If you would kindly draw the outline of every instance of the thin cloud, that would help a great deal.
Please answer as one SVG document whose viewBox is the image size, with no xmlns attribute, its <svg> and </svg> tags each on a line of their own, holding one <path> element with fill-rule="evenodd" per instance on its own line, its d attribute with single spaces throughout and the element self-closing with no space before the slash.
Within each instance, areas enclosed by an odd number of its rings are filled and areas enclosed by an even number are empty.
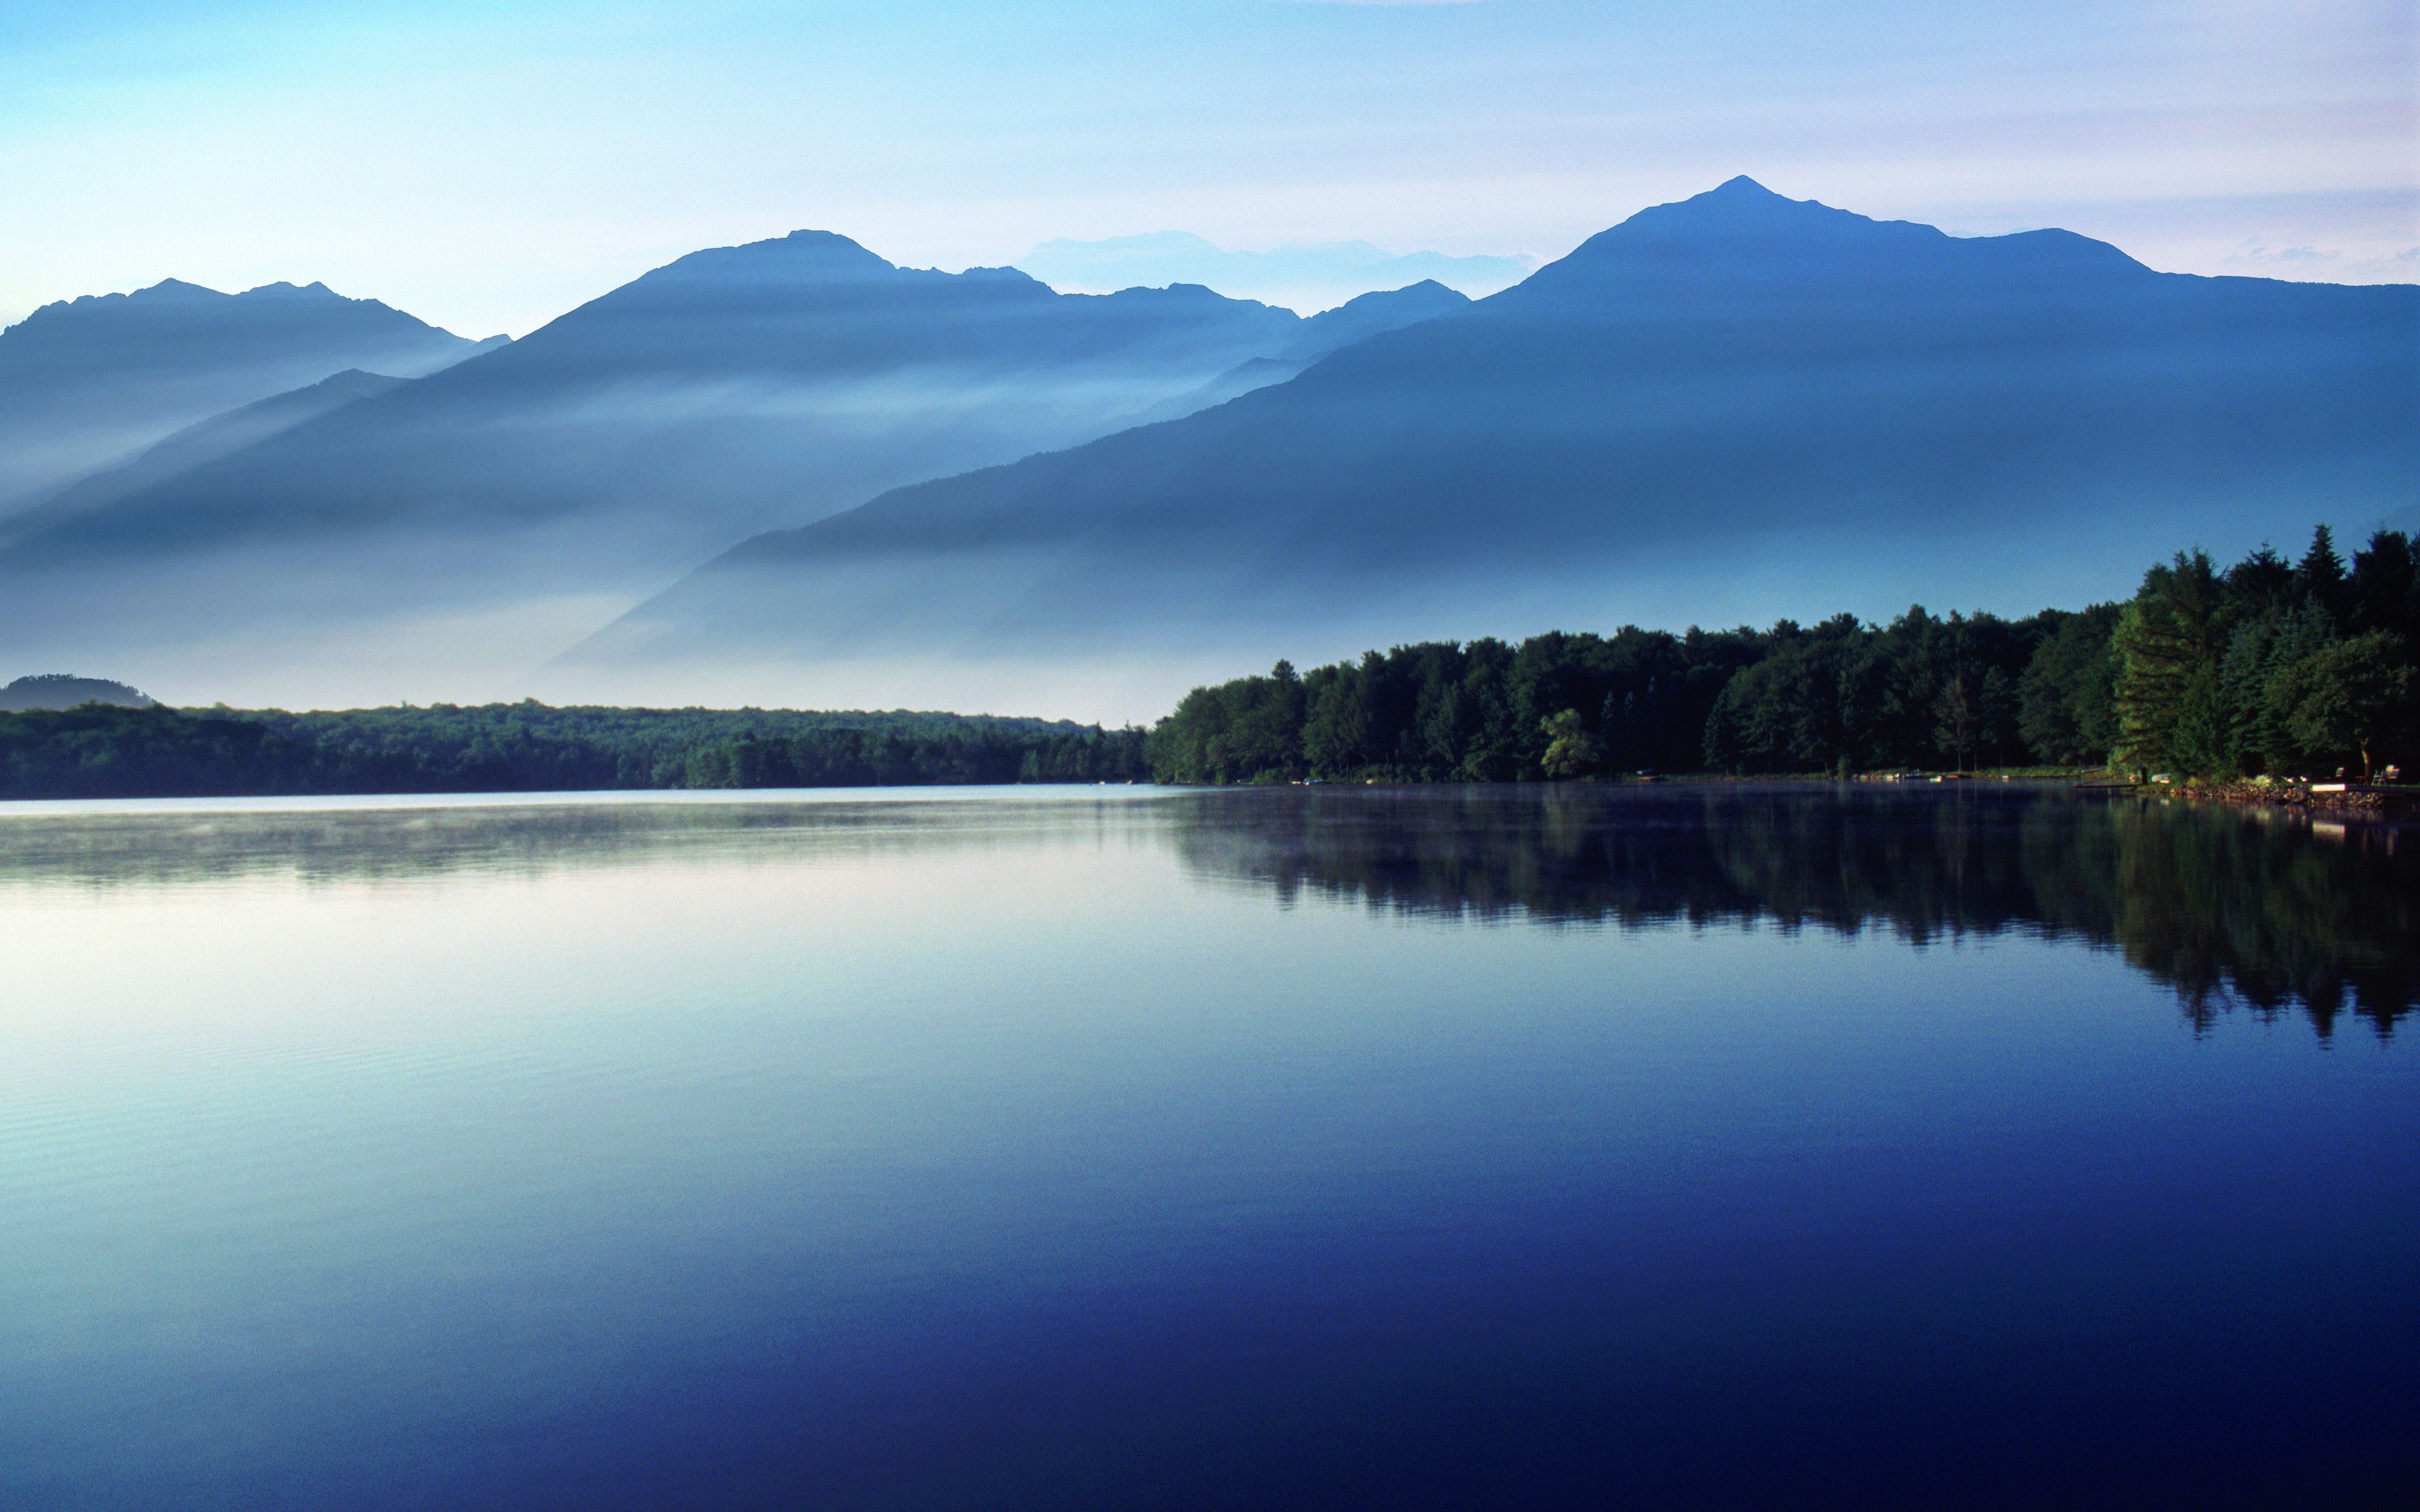
<svg viewBox="0 0 2420 1512">
<path fill-rule="evenodd" d="M 2257 236 L 2243 239 L 2223 263 L 2227 269 L 2252 270 L 2273 277 L 2309 279 L 2338 283 L 2407 283 L 2420 281 L 2420 246 L 2389 253 L 2367 253 L 2304 244 L 2272 247 Z"/>
</svg>

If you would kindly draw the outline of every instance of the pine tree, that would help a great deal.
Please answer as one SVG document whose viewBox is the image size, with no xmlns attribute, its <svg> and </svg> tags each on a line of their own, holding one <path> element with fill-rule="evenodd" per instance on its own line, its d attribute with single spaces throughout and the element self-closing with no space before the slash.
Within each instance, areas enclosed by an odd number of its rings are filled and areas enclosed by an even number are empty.
<svg viewBox="0 0 2420 1512">
<path fill-rule="evenodd" d="M 2295 570 L 2272 546 L 2265 543 L 2226 572 L 2226 590 L 2242 612 L 2249 615 L 2282 604 L 2290 597 L 2296 579 Z"/>
<path fill-rule="evenodd" d="M 2301 595 L 2318 602 L 2327 612 L 2333 625 L 2342 625 L 2346 580 L 2345 565 L 2334 547 L 2332 532 L 2324 523 L 2315 528 L 2313 542 L 2295 570 L 2295 587 Z"/>
<path fill-rule="evenodd" d="M 2224 761 L 2217 708 L 2217 669 L 2222 644 L 2221 604 L 2214 568 L 2207 554 L 2195 549 L 2147 573 L 2140 592 L 2122 612 L 2114 640 L 2119 661 L 2116 697 L 2119 723 L 2117 761 L 2141 773 L 2159 768 L 2189 775 L 2214 772 Z"/>
<path fill-rule="evenodd" d="M 2258 727 L 2266 746 L 2267 769 L 2283 776 L 2326 753 L 2313 750 L 2297 737 L 2289 721 L 2294 696 L 2288 684 L 2288 672 L 2335 641 L 2333 623 L 2318 600 L 2307 598 L 2278 619 L 2266 643 L 2260 675 Z"/>
<path fill-rule="evenodd" d="M 2385 630 L 2410 639 L 2420 635 L 2420 562 L 2416 562 L 2411 538 L 2403 532 L 2382 531 L 2374 533 L 2366 549 L 2355 553 L 2347 593 L 2352 631 Z"/>
<path fill-rule="evenodd" d="M 2288 747 L 2267 693 L 2268 680 L 2274 669 L 2271 655 L 2286 617 L 2273 607 L 2237 625 L 2220 662 L 2218 680 L 2226 765 L 2237 774 L 2275 773 L 2288 759 Z"/>
</svg>

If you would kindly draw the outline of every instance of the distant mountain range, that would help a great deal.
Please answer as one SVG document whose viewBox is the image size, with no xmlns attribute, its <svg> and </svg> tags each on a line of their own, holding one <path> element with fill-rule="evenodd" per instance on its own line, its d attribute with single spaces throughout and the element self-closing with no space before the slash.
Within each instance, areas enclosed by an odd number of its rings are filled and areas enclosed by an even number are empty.
<svg viewBox="0 0 2420 1512">
<path fill-rule="evenodd" d="M 1715 605 L 1748 620 L 1840 601 L 1882 616 L 1912 601 L 2029 605 L 2125 590 L 2104 564 L 2145 561 L 2182 535 L 2232 550 L 2321 515 L 2353 528 L 2411 505 L 2420 483 L 2420 287 L 2350 287 L 2157 274 L 2107 245 L 2057 230 L 1967 239 L 1779 196 L 1743 177 L 1686 202 L 1646 209 L 1501 295 L 1342 349 L 1294 378 L 1173 423 L 885 495 L 849 513 L 744 542 L 590 641 L 578 659 L 611 666 L 747 657 L 824 670 L 849 658 L 1148 656 L 1219 644 L 1238 659 L 1275 643 L 1340 653 L 1388 639 L 1653 620 L 1665 604 Z"/>
<path fill-rule="evenodd" d="M 898 268 L 844 237 L 813 231 L 687 255 L 566 315 L 520 341 L 429 378 L 325 404 L 319 388 L 220 419 L 127 468 L 75 486 L 0 544 L 0 580 L 18 586 L 32 631 L 108 654 L 94 633 L 155 636 L 169 625 L 308 624 L 323 617 L 501 612 L 531 600 L 633 598 L 756 530 L 812 519 L 892 487 L 1094 439 L 1148 415 L 1174 414 L 1288 376 L 1337 347 L 1468 302 L 1435 284 L 1372 295 L 1313 318 L 1188 285 L 1065 296 L 1012 269 L 950 273 Z M 561 647 L 529 644 L 517 651 L 531 665 Z"/>
<path fill-rule="evenodd" d="M 2351 535 L 2420 501 L 2420 290 L 2161 275 L 2107 245 L 2056 230 L 1974 239 L 1785 198 L 1739 178 L 1690 200 L 1643 210 L 1512 288 L 1475 302 L 1433 281 L 1370 295 L 1314 317 L 1188 285 L 1065 295 L 1016 270 L 913 270 L 824 231 L 690 255 L 517 341 L 456 362 L 469 345 L 382 306 L 307 289 L 217 296 L 183 285 L 49 307 L 0 337 L 0 427 L 117 436 L 51 484 L 0 525 L 0 657 L 118 667 L 150 686 L 266 702 L 568 691 L 584 698 L 1025 706 L 1114 717 L 1279 652 L 1326 658 L 1391 640 L 1854 609 L 1885 617 L 1913 601 L 2024 609 L 2126 592 L 2125 575 L 2183 537 L 2228 554 L 2325 517 Z M 289 320 L 373 325 L 421 361 L 269 341 Z"/>
<path fill-rule="evenodd" d="M 0 334 L 0 517 L 42 499 L 77 477 L 122 461 L 172 433 L 216 414 L 356 368 L 406 378 L 426 374 L 504 341 L 471 342 L 374 301 L 344 298 L 318 285 L 272 284 L 232 296 L 172 279 L 136 292 L 81 298 L 43 306 Z"/>
<path fill-rule="evenodd" d="M 1169 231 L 1095 240 L 1055 239 L 1039 244 L 1015 266 L 1059 289 L 1097 291 L 1183 282 L 1205 285 L 1233 295 L 1311 308 L 1334 306 L 1367 291 L 1390 289 L 1431 280 L 1471 295 L 1489 295 L 1517 283 L 1535 268 L 1534 260 L 1525 256 L 1455 255 L 1427 251 L 1398 255 L 1364 241 L 1284 246 L 1266 252 L 1228 251 L 1190 233 Z"/>
</svg>

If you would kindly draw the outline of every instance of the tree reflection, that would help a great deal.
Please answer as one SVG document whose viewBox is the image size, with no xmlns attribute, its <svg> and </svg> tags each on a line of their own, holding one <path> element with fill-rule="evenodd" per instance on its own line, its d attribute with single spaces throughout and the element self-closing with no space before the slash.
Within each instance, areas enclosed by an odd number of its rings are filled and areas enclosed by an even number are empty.
<svg viewBox="0 0 2420 1512">
<path fill-rule="evenodd" d="M 1284 904 L 1307 892 L 1418 915 L 1613 927 L 1764 925 L 1842 933 L 1885 931 L 1912 943 L 2019 932 L 2107 948 L 2173 989 L 2196 1026 L 2228 1010 L 2306 1014 L 2324 1035 L 2349 1011 L 2388 1033 L 2420 997 L 2420 830 L 2041 787 L 1805 784 L 1631 787 L 1532 784 L 1514 787 L 973 790 L 941 802 L 863 792 L 805 801 L 706 804 L 555 801 L 305 811 L 69 810 L 0 816 L 0 905 L 8 887 L 212 886 L 245 877 L 289 878 L 303 885 L 689 861 L 734 865 L 985 849 L 1165 844 L 1199 877 L 1267 888 Z"/>
<path fill-rule="evenodd" d="M 2037 788 L 1899 791 L 1872 785 L 1761 787 L 1301 790 L 1205 793 L 1190 810 L 1178 844 L 1197 871 L 1262 881 L 1287 901 L 1305 889 L 1416 914 L 1634 927 L 1761 922 L 1849 934 L 1885 929 L 1912 943 L 2018 931 L 2118 949 L 2132 965 L 2172 986 L 2196 1026 L 2238 1005 L 2267 1016 L 2300 1010 L 2324 1036 L 2350 1010 L 2386 1034 L 2420 999 L 2420 840 L 2390 825 L 2315 825 L 2285 814 Z"/>
</svg>

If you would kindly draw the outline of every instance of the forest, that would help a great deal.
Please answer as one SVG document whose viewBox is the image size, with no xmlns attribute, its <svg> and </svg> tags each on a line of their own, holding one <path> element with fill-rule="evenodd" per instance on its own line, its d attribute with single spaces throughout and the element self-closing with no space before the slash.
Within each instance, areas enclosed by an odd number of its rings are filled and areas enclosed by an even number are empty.
<svg viewBox="0 0 2420 1512">
<path fill-rule="evenodd" d="M 862 786 L 1032 782 L 1512 781 L 1688 772 L 1844 776 L 1873 771 L 2108 767 L 2132 777 L 2370 776 L 2420 753 L 2420 581 L 2409 535 L 2381 530 L 2346 563 L 2323 526 L 2298 561 L 2265 548 L 2223 569 L 2198 549 L 2149 568 L 2133 600 L 2012 619 L 1912 609 L 1884 625 L 1842 614 L 1812 625 L 1541 634 L 1523 640 L 1415 643 L 1298 673 L 1292 666 L 1193 690 L 1151 731 L 931 713 L 431 705 L 323 712 L 103 706 L 0 714 L 0 798 Z"/>
<path fill-rule="evenodd" d="M 1142 730 L 1109 731 L 1064 722 L 939 714 L 566 708 L 528 702 L 478 706 L 403 706 L 315 713 L 85 706 L 0 716 L 0 796 L 23 798 L 856 786 L 1126 780 L 1146 777 Z"/>
<path fill-rule="evenodd" d="M 2347 564 L 2323 526 L 2298 563 L 2265 547 L 2223 571 L 2198 549 L 2150 568 L 2132 601 L 2009 620 L 1987 613 L 1933 615 L 1918 606 L 1883 625 L 1842 614 L 1815 625 L 1677 633 L 1638 629 L 1405 645 L 1301 673 L 1283 661 L 1269 673 L 1194 689 L 1150 734 L 1150 766 L 1162 782 L 1216 783 L 1299 780 L 1501 781 L 1657 772 L 1848 775 L 1871 771 L 2108 766 L 2134 777 L 2366 776 L 2420 748 L 2412 649 L 2420 631 L 2420 591 L 2410 536 L 2381 530 Z"/>
</svg>

